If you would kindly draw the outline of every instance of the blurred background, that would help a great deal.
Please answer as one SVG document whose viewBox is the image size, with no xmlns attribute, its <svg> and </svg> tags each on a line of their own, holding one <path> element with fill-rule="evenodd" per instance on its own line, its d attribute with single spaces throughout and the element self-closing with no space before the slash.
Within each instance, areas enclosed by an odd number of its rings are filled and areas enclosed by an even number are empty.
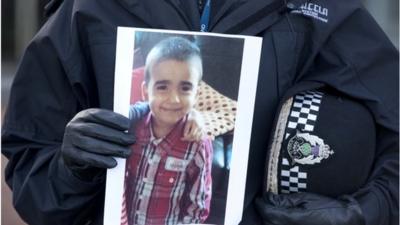
<svg viewBox="0 0 400 225">
<path fill-rule="evenodd" d="M 4 112 L 7 106 L 10 88 L 18 62 L 22 55 L 23 51 L 33 36 L 45 21 L 44 12 L 43 8 L 49 0 L 3 0 L 1 3 L 1 91 L 1 118 L 3 118 Z M 362 0 L 365 6 L 388 36 L 398 50 L 399 44 L 399 0 Z M 8 160 L 3 156 L 1 156 L 1 175 L 2 179 L 1 188 L 1 216 L 1 225 L 21 225 L 25 224 L 18 216 L 12 207 L 11 192 L 4 180 L 4 168 Z"/>
</svg>

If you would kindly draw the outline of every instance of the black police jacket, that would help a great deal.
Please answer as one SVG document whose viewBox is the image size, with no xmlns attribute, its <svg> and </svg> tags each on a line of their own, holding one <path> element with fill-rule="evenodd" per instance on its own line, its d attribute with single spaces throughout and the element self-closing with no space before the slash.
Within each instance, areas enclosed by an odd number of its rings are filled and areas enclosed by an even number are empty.
<svg viewBox="0 0 400 225">
<path fill-rule="evenodd" d="M 124 26 L 199 31 L 200 27 L 198 7 L 196 1 L 162 0 L 56 0 L 48 6 L 48 12 L 55 11 L 27 48 L 20 64 L 12 87 L 10 99 L 2 130 L 2 141 L 3 153 L 9 160 L 5 177 L 8 184 L 13 189 L 13 203 L 20 216 L 30 224 L 101 224 L 105 186 L 104 182 L 84 182 L 73 177 L 64 167 L 58 156 L 65 126 L 76 113 L 84 109 L 96 107 L 113 109 L 113 94 L 116 34 L 116 26 Z M 213 1 L 209 32 L 254 35 L 263 37 L 262 54 L 258 83 L 242 224 L 261 224 L 253 203 L 254 198 L 261 194 L 266 156 L 275 113 L 280 102 L 300 91 L 324 87 L 328 87 L 365 105 L 375 117 L 377 134 L 377 147 L 375 153 L 375 162 L 368 179 L 358 193 L 351 193 L 357 196 L 368 225 L 398 224 L 398 62 L 398 52 L 359 2 L 355 0 L 342 1 L 270 0 L 260 1 L 256 0 L 240 1 Z"/>
</svg>

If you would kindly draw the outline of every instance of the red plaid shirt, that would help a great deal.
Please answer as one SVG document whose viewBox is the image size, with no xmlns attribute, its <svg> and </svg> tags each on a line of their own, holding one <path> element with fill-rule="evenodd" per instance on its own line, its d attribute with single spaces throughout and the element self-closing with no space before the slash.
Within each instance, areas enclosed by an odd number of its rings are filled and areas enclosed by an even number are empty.
<svg viewBox="0 0 400 225">
<path fill-rule="evenodd" d="M 210 140 L 206 139 L 199 142 L 191 142 L 181 141 L 186 118 L 182 119 L 168 135 L 162 139 L 157 139 L 153 136 L 151 126 L 151 112 L 146 117 L 139 122 L 135 130 L 135 134 L 137 139 L 132 148 L 132 153 L 127 162 L 126 169 L 125 188 L 122 224 L 137 225 L 174 225 L 180 223 L 201 223 L 208 217 L 211 195 L 211 178 L 212 146 Z"/>
</svg>

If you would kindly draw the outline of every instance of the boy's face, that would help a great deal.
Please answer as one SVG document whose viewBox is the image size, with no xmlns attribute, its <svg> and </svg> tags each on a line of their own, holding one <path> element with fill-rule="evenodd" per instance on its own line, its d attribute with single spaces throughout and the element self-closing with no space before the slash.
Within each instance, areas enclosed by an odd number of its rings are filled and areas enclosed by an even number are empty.
<svg viewBox="0 0 400 225">
<path fill-rule="evenodd" d="M 154 65 L 150 70 L 150 79 L 147 85 L 143 83 L 143 96 L 149 103 L 153 116 L 154 122 L 159 126 L 173 126 L 191 110 L 195 103 L 195 99 L 199 80 L 200 72 L 195 62 L 191 62 L 172 60 L 164 60 Z"/>
</svg>

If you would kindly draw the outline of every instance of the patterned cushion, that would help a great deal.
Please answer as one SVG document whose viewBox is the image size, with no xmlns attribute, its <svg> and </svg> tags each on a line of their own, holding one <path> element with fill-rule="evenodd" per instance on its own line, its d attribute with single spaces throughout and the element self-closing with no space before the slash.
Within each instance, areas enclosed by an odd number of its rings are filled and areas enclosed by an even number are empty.
<svg viewBox="0 0 400 225">
<path fill-rule="evenodd" d="M 201 113 L 204 118 L 206 128 L 206 132 L 210 137 L 214 137 L 228 132 L 233 130 L 235 122 L 237 102 L 223 95 L 204 82 L 202 80 L 199 85 L 198 92 L 197 100 L 195 105 L 195 109 Z"/>
</svg>

